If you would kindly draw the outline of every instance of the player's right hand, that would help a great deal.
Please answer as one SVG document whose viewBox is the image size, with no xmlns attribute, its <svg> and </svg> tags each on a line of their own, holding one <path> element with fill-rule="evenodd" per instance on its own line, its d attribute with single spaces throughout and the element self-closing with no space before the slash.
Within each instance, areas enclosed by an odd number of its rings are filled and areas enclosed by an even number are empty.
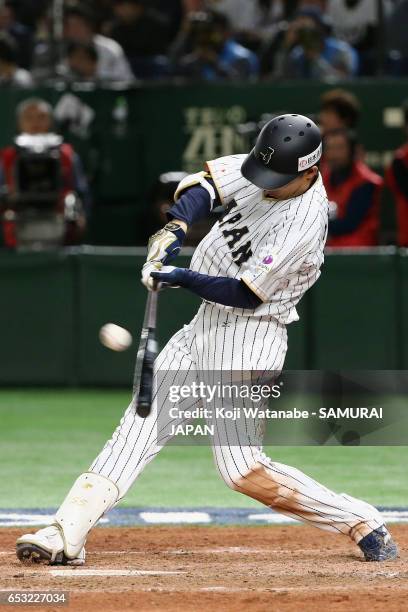
<svg viewBox="0 0 408 612">
<path fill-rule="evenodd" d="M 170 222 L 163 228 L 150 237 L 148 244 L 147 262 L 161 262 L 162 264 L 166 264 L 177 256 L 181 248 L 185 235 L 184 230 L 177 224 L 173 222 Z"/>
<path fill-rule="evenodd" d="M 160 271 L 163 265 L 160 261 L 148 261 L 143 265 L 141 283 L 150 291 L 156 288 L 157 282 L 155 279 L 151 277 L 151 273 L 156 271 Z"/>
</svg>

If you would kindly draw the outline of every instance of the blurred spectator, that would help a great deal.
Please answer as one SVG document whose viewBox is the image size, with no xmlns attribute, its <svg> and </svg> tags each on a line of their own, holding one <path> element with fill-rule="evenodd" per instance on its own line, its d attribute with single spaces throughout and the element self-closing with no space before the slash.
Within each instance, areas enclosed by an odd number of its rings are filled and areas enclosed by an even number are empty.
<svg viewBox="0 0 408 612">
<path fill-rule="evenodd" d="M 111 37 L 121 45 L 129 61 L 135 76 L 139 78 L 147 78 L 155 76 L 161 76 L 161 63 L 159 59 L 155 64 L 155 57 L 165 54 L 171 40 L 171 25 L 166 16 L 151 8 L 149 0 L 115 0 L 114 11 L 115 18 L 110 31 Z"/>
<path fill-rule="evenodd" d="M 356 51 L 347 43 L 339 40 L 329 34 L 328 24 L 320 10 L 314 7 L 305 7 L 298 12 L 286 31 L 280 52 L 280 67 L 277 71 L 277 76 L 293 78 L 313 79 L 329 81 L 348 78 L 355 76 L 358 70 L 358 59 Z"/>
<path fill-rule="evenodd" d="M 380 211 L 380 200 L 383 183 L 383 179 L 372 171 L 366 164 L 356 158 L 357 145 L 355 133 L 345 130 L 337 130 L 325 133 L 324 144 L 325 168 L 321 170 L 330 205 L 330 213 L 328 246 L 345 247 L 373 246 L 378 244 L 379 221 Z"/>
<path fill-rule="evenodd" d="M 18 66 L 26 69 L 30 69 L 33 40 L 32 34 L 28 27 L 18 21 L 15 10 L 18 5 L 17 0 L 7 0 L 0 3 L 0 32 L 7 32 L 14 40 L 16 44 L 16 62 Z"/>
<path fill-rule="evenodd" d="M 42 12 L 37 12 L 33 15 L 29 14 L 28 18 L 33 20 L 32 27 L 34 39 L 33 51 L 31 65 L 31 71 L 35 81 L 40 82 L 55 77 L 60 68 L 61 56 L 62 50 L 61 45 L 56 43 L 53 39 L 53 22 L 51 13 L 43 3 L 38 3 L 42 8 Z"/>
<path fill-rule="evenodd" d="M 378 61 L 378 46 L 380 41 L 382 24 L 380 22 L 379 15 L 378 2 L 373 0 L 328 0 L 328 4 L 327 13 L 331 20 L 333 25 L 334 34 L 340 39 L 352 45 L 359 52 L 360 66 L 360 74 L 365 75 L 375 75 Z M 384 17 L 390 13 L 392 6 L 391 0 L 383 0 L 383 5 Z"/>
<path fill-rule="evenodd" d="M 180 28 L 184 14 L 186 10 L 183 0 L 150 0 L 149 5 L 155 12 L 160 14 L 164 18 L 166 19 L 168 25 L 170 36 L 170 40 L 173 40 L 177 34 Z"/>
<path fill-rule="evenodd" d="M 391 65 L 390 67 L 394 75 L 398 76 L 403 75 L 408 75 L 408 37 L 407 33 L 408 15 L 408 0 L 399 0 L 388 18 L 386 30 L 387 46 L 390 55 Z"/>
<path fill-rule="evenodd" d="M 277 22 L 289 16 L 295 7 L 296 3 L 292 1 L 284 2 L 281 0 L 209 0 L 208 4 L 215 10 L 225 15 L 228 19 L 236 40 L 245 46 L 255 51 L 259 50 L 260 42 L 270 36 L 275 32 Z"/>
<path fill-rule="evenodd" d="M 396 207 L 397 225 L 397 243 L 399 246 L 408 247 L 408 99 L 403 103 L 404 119 L 404 133 L 406 141 L 395 153 L 391 163 L 386 170 L 386 183 L 393 195 Z"/>
<path fill-rule="evenodd" d="M 74 5 L 67 8 L 64 15 L 64 38 L 67 44 L 74 42 L 84 43 L 86 44 L 93 43 L 97 49 L 98 57 L 97 75 L 100 80 L 129 81 L 133 79 L 133 75 L 122 48 L 117 42 L 112 39 L 102 35 L 95 33 L 95 21 L 93 15 L 85 6 L 79 5 Z"/>
<path fill-rule="evenodd" d="M 19 133 L 25 133 L 31 135 L 45 134 L 51 132 L 53 123 L 53 116 L 52 107 L 45 100 L 34 98 L 29 98 L 20 104 L 17 110 L 17 125 Z"/>
<path fill-rule="evenodd" d="M 86 211 L 89 210 L 90 198 L 88 186 L 79 158 L 70 145 L 63 142 L 61 137 L 52 132 L 53 123 L 52 108 L 47 102 L 41 99 L 32 98 L 24 101 L 17 107 L 17 123 L 20 134 L 15 140 L 14 144 L 3 149 L 0 154 L 0 180 L 2 224 L 5 245 L 10 248 L 46 248 L 75 243 L 79 241 L 86 227 Z"/>
<path fill-rule="evenodd" d="M 239 44 L 232 38 L 227 18 L 223 15 L 214 11 L 206 11 L 190 14 L 187 29 L 185 34 L 186 38 L 180 46 L 191 47 L 191 52 L 186 54 L 179 60 L 176 70 L 178 74 L 192 79 L 209 81 L 220 80 L 246 79 L 257 76 L 259 72 L 259 62 L 257 56 L 252 52 Z"/>
<path fill-rule="evenodd" d="M 350 92 L 340 88 L 329 90 L 322 95 L 320 99 L 319 126 L 323 134 L 336 130 L 356 130 L 360 115 L 360 104 L 356 96 Z M 363 158 L 364 154 L 362 145 L 358 142 L 355 153 L 356 157 Z M 321 172 L 326 172 L 326 161 L 324 151 L 321 161 Z"/>
<path fill-rule="evenodd" d="M 42 18 L 49 7 L 51 3 L 51 0 L 10 0 L 13 7 L 14 14 L 17 21 L 27 27 L 30 32 L 34 32 L 39 18 Z"/>
<path fill-rule="evenodd" d="M 71 2 L 80 2 L 81 4 L 86 6 L 93 16 L 95 20 L 96 27 L 99 32 L 103 34 L 109 35 L 108 31 L 108 27 L 113 17 L 113 5 L 115 0 L 68 0 Z M 67 4 L 67 0 L 65 0 L 65 4 Z"/>
<path fill-rule="evenodd" d="M 98 54 L 96 47 L 93 43 L 77 43 L 73 42 L 68 45 L 66 57 L 66 61 L 68 68 L 68 76 L 72 78 L 75 81 L 89 81 L 93 82 L 97 81 Z"/>
<path fill-rule="evenodd" d="M 5 33 L 0 33 L 0 86 L 9 85 L 20 87 L 31 87 L 33 83 L 30 73 L 26 70 L 17 66 L 17 54 L 16 43 L 11 36 Z"/>
<path fill-rule="evenodd" d="M 321 97 L 320 102 L 319 125 L 323 134 L 329 131 L 341 129 L 347 129 L 356 130 L 360 115 L 360 104 L 356 96 L 352 93 L 343 89 L 338 88 L 327 91 Z"/>
</svg>

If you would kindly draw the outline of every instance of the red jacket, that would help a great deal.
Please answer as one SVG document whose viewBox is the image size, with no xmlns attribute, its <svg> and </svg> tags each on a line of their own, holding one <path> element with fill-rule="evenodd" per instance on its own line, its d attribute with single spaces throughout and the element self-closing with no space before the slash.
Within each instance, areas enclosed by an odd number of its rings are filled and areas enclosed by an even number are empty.
<svg viewBox="0 0 408 612">
<path fill-rule="evenodd" d="M 392 163 L 386 170 L 385 178 L 387 186 L 391 191 L 395 199 L 397 222 L 397 242 L 399 246 L 408 247 L 408 197 L 407 192 L 404 193 L 397 181 Z M 408 178 L 408 143 L 396 150 L 394 157 L 394 162 L 400 162 L 405 171 Z"/>
<path fill-rule="evenodd" d="M 372 202 L 358 227 L 349 233 L 330 237 L 330 223 L 329 226 L 329 239 L 326 246 L 342 247 L 373 246 L 378 244 L 378 234 L 380 222 L 380 199 L 383 186 L 383 179 L 375 173 L 362 161 L 356 160 L 353 165 L 351 173 L 345 181 L 339 184 L 333 185 L 331 182 L 331 172 L 326 166 L 323 170 L 323 179 L 329 201 L 334 202 L 337 206 L 337 219 L 345 218 L 349 204 L 354 192 L 363 185 L 370 184 L 374 187 Z"/>
</svg>

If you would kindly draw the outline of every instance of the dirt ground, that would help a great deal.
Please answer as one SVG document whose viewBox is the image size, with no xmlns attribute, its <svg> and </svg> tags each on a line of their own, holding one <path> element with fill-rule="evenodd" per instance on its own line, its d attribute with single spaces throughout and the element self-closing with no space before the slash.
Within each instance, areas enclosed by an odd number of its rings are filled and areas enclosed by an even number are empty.
<svg viewBox="0 0 408 612">
<path fill-rule="evenodd" d="M 0 590 L 61 590 L 69 592 L 69 606 L 35 606 L 35 609 L 121 612 L 125 610 L 152 611 L 216 611 L 235 612 L 328 610 L 333 612 L 348 610 L 392 612 L 406 610 L 408 605 L 408 525 L 395 525 L 392 530 L 401 550 L 400 560 L 383 563 L 364 563 L 358 548 L 345 538 L 302 526 L 206 527 L 168 527 L 96 528 L 89 538 L 87 564 L 82 568 L 28 567 L 20 564 L 14 554 L 14 542 L 23 529 L 0 529 Z M 86 576 L 83 571 L 108 570 L 164 572 L 160 574 Z M 56 568 L 67 573 L 63 577 L 50 574 Z M 28 610 L 27 606 L 18 606 L 18 610 Z M 12 607 L 0 606 L 1 611 Z"/>
</svg>

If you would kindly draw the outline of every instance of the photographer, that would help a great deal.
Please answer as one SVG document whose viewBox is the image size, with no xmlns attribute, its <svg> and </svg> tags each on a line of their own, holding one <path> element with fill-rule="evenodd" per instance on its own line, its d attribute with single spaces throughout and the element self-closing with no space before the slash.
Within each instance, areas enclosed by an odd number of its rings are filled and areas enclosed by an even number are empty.
<svg viewBox="0 0 408 612">
<path fill-rule="evenodd" d="M 293 21 L 289 24 L 283 39 L 279 54 L 278 68 L 275 75 L 284 78 L 317 79 L 316 80 L 332 81 L 354 77 L 358 71 L 358 57 L 356 51 L 347 43 L 339 40 L 329 34 L 329 26 L 319 9 L 312 6 L 299 11 Z"/>
<path fill-rule="evenodd" d="M 257 56 L 252 52 L 239 44 L 230 36 L 228 20 L 225 16 L 214 11 L 205 11 L 190 14 L 182 41 L 178 41 L 179 48 L 187 49 L 191 52 L 186 52 L 177 63 L 176 70 L 177 74 L 191 79 L 208 81 L 221 80 L 245 79 L 257 77 L 259 72 L 259 62 Z"/>
<path fill-rule="evenodd" d="M 61 137 L 52 132 L 52 108 L 45 100 L 31 98 L 21 103 L 17 109 L 17 119 L 19 134 L 12 145 L 7 147 L 0 152 L 0 182 L 1 198 L 0 205 L 4 246 L 9 248 L 46 249 L 79 242 L 85 230 L 86 224 L 86 213 L 89 209 L 90 200 L 88 186 L 78 157 L 70 145 L 63 142 Z"/>
</svg>

